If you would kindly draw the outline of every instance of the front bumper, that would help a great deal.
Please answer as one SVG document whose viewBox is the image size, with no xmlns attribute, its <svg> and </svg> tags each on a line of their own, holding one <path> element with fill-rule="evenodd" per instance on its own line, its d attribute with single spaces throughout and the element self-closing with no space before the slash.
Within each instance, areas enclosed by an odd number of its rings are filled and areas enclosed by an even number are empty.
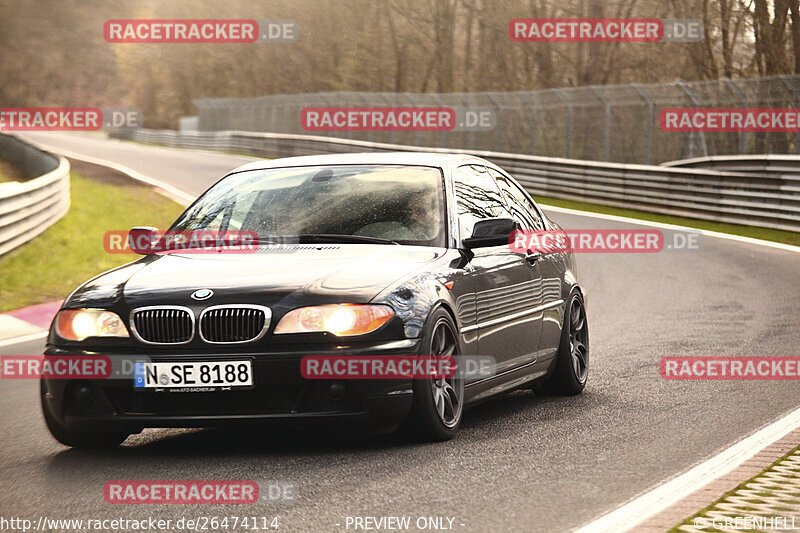
<svg viewBox="0 0 800 533">
<path fill-rule="evenodd" d="M 88 380 L 70 379 L 42 379 L 42 404 L 60 424 L 72 429 L 137 432 L 149 427 L 198 427 L 239 426 L 276 423 L 286 425 L 335 424 L 349 423 L 367 427 L 387 427 L 399 424 L 407 415 L 413 399 L 412 380 L 308 380 L 301 377 L 300 362 L 305 355 L 346 355 L 334 348 L 328 350 L 285 351 L 272 353 L 157 354 L 149 353 L 145 357 L 155 361 L 213 361 L 253 358 L 254 388 L 247 390 L 204 392 L 145 392 L 134 389 L 132 377 Z M 347 355 L 418 355 L 418 338 L 347 348 Z M 102 353 L 49 346 L 44 355 L 73 356 L 106 355 Z M 137 353 L 113 354 L 136 359 Z"/>
</svg>

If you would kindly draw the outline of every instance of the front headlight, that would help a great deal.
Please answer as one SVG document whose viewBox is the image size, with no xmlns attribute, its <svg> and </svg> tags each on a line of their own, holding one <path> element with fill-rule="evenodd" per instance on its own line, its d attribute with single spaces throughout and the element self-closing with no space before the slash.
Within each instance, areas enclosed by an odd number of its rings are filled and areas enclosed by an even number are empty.
<svg viewBox="0 0 800 533">
<path fill-rule="evenodd" d="M 391 307 L 380 305 L 334 304 L 328 305 L 298 308 L 291 311 L 282 318 L 275 329 L 275 334 L 292 333 L 327 332 L 340 336 L 362 335 L 376 330 L 392 318 L 393 312 Z"/>
<path fill-rule="evenodd" d="M 102 309 L 72 309 L 60 311 L 56 318 L 56 333 L 63 339 L 75 341 L 80 341 L 89 337 L 130 337 L 127 329 L 118 314 Z"/>
</svg>

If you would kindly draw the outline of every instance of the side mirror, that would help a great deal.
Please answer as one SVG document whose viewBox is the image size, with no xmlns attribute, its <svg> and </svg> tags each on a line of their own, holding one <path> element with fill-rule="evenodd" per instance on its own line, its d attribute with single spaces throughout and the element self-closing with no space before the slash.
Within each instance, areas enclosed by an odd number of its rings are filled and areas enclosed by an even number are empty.
<svg viewBox="0 0 800 533">
<path fill-rule="evenodd" d="M 518 228 L 517 222 L 510 218 L 497 217 L 480 220 L 475 223 L 471 236 L 463 240 L 464 246 L 468 249 L 503 245 L 509 243 L 509 237 L 510 233 Z"/>
<path fill-rule="evenodd" d="M 159 230 L 153 227 L 134 227 L 129 231 L 128 238 L 128 245 L 132 252 L 143 255 L 151 254 L 159 241 L 161 237 Z"/>
</svg>

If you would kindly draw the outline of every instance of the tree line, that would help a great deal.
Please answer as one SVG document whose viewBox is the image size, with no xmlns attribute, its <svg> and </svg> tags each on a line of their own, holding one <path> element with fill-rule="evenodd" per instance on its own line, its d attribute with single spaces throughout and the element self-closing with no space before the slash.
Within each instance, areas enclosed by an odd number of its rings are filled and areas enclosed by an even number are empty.
<svg viewBox="0 0 800 533">
<path fill-rule="evenodd" d="M 88 106 L 135 107 L 142 110 L 148 127 L 175 128 L 179 117 L 196 113 L 191 99 L 209 97 L 250 97 L 270 94 L 339 91 L 437 92 L 514 91 L 557 87 L 750 77 L 800 72 L 800 0 L 268 0 L 185 0 L 101 0 L 0 0 L 0 106 Z M 690 43 L 514 43 L 508 36 L 508 21 L 517 18 L 698 18 L 703 20 L 704 40 Z M 110 44 L 103 39 L 103 23 L 110 19 L 216 19 L 297 20 L 300 38 L 295 42 L 276 44 Z"/>
</svg>

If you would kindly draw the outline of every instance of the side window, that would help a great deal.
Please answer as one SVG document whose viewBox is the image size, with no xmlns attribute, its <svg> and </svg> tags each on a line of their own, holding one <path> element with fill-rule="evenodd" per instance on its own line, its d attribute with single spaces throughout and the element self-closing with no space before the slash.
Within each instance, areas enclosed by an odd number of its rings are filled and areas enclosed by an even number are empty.
<svg viewBox="0 0 800 533">
<path fill-rule="evenodd" d="M 473 165 L 465 165 L 456 169 L 454 181 L 458 216 L 463 230 L 470 234 L 474 225 L 478 220 L 495 217 L 512 217 L 503 202 L 500 190 L 492 177 L 483 166 Z"/>
<path fill-rule="evenodd" d="M 494 176 L 502 191 L 503 196 L 510 207 L 513 213 L 514 218 L 519 222 L 523 229 L 540 231 L 544 229 L 544 225 L 535 207 L 522 190 L 505 176 L 490 167 L 489 172 Z"/>
</svg>

